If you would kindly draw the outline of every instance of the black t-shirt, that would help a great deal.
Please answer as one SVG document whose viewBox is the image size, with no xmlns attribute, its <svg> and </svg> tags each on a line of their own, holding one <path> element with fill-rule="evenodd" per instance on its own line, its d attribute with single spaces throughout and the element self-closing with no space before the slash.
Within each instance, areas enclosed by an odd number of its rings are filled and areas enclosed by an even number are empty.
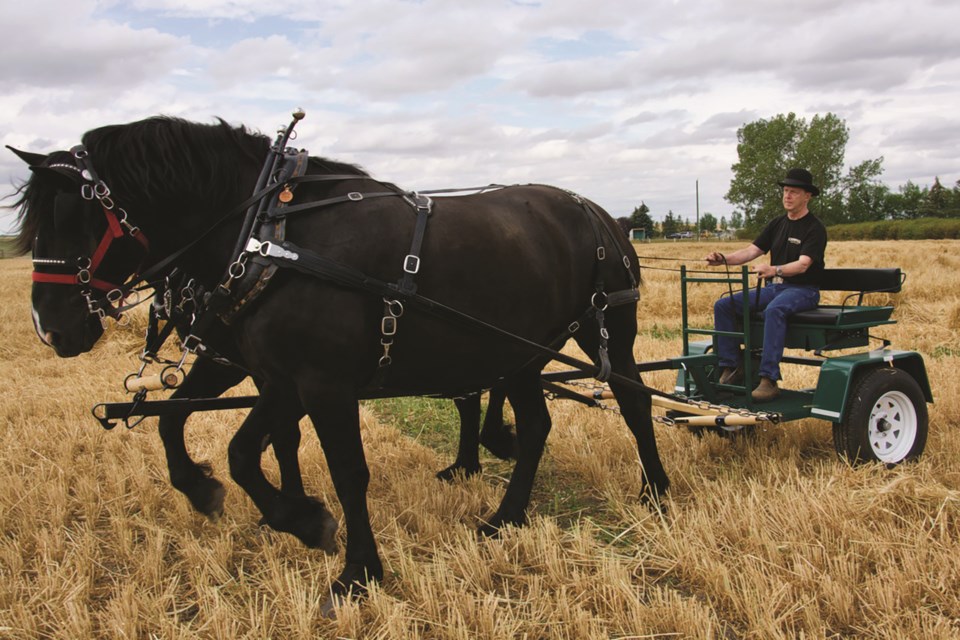
<svg viewBox="0 0 960 640">
<path fill-rule="evenodd" d="M 819 285 L 824 266 L 824 259 L 827 236 L 825 226 L 810 212 L 798 220 L 791 220 L 784 214 L 770 221 L 753 243 L 765 253 L 770 252 L 772 266 L 782 265 L 798 260 L 801 255 L 807 255 L 813 262 L 805 273 L 791 277 L 784 277 L 784 282 L 792 284 Z"/>
</svg>

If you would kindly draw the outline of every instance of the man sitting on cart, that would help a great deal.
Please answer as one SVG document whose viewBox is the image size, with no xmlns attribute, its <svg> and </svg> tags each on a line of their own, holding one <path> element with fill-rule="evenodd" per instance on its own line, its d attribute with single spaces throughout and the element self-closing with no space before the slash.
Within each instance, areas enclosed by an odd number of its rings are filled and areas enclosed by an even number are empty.
<svg viewBox="0 0 960 640">
<path fill-rule="evenodd" d="M 782 201 L 786 213 L 771 220 L 749 246 L 727 255 L 714 251 L 704 258 L 710 266 L 745 264 L 770 251 L 770 265 L 758 264 L 753 270 L 768 283 L 757 294 L 748 295 L 750 309 L 763 310 L 764 324 L 763 347 L 759 371 L 760 383 L 752 393 L 753 400 L 759 402 L 771 401 L 779 396 L 780 362 L 783 356 L 787 318 L 794 313 L 815 308 L 819 301 L 819 277 L 824 268 L 824 257 L 827 238 L 825 226 L 808 209 L 809 200 L 819 194 L 811 173 L 804 169 L 796 168 L 788 171 L 786 177 L 778 183 L 783 188 Z M 722 384 L 742 384 L 743 372 L 738 337 L 717 336 L 717 347 Z M 737 332 L 738 318 L 742 318 L 744 291 L 720 298 L 714 305 L 715 331 Z"/>
</svg>

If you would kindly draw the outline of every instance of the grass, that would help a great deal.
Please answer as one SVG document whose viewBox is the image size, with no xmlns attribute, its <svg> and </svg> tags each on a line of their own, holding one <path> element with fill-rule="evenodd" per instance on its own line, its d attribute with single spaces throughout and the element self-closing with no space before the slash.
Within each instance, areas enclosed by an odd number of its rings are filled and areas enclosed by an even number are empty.
<svg viewBox="0 0 960 640">
<path fill-rule="evenodd" d="M 327 588 L 345 560 L 306 549 L 293 538 L 259 527 L 256 507 L 228 478 L 227 445 L 245 412 L 210 412 L 190 417 L 186 445 L 197 460 L 208 460 L 228 489 L 225 516 L 215 524 L 196 514 L 171 486 L 153 418 L 132 430 L 103 431 L 87 413 L 94 402 L 123 399 L 120 382 L 134 367 L 141 327 L 112 328 L 93 353 L 62 361 L 39 344 L 30 321 L 30 262 L 26 257 L 0 262 L 0 319 L 6 335 L 0 347 L 0 465 L 5 471 L 0 497 L 0 638 L 640 638 L 960 638 L 960 353 L 960 261 L 957 241 L 830 242 L 827 266 L 901 266 L 909 275 L 903 294 L 891 297 L 899 323 L 880 330 L 896 347 L 923 353 L 935 398 L 928 447 L 920 462 L 891 469 L 873 465 L 852 468 L 835 458 L 829 424 L 815 419 L 761 428 L 749 439 L 694 438 L 684 429 L 657 426 L 658 447 L 672 482 L 666 517 L 641 507 L 636 446 L 618 415 L 559 401 L 550 404 L 553 426 L 535 485 L 527 528 L 509 528 L 496 540 L 477 539 L 476 524 L 495 510 L 512 467 L 483 454 L 484 474 L 450 484 L 435 481 L 434 473 L 452 462 L 458 424 L 451 402 L 398 398 L 365 403 L 360 421 L 371 475 L 368 503 L 387 576 L 364 601 L 345 605 L 334 622 L 318 615 Z M 650 270 L 644 277 L 635 354 L 640 361 L 671 357 L 679 352 L 679 290 L 674 273 Z M 305 420 L 300 454 L 307 488 L 343 520 L 316 437 Z M 698 285 L 689 292 L 693 322 L 708 325 L 716 289 Z M 706 245 L 652 244 L 642 252 L 697 261 Z M 815 372 L 801 367 L 784 367 L 788 386 L 811 386 Z M 644 381 L 664 389 L 672 386 L 674 371 L 647 374 Z M 278 478 L 270 452 L 263 457 L 268 478 Z"/>
<path fill-rule="evenodd" d="M 404 435 L 443 454 L 456 454 L 459 432 L 459 416 L 453 402 L 448 400 L 415 397 L 380 399 L 366 402 L 366 406 L 384 423 L 398 429 Z"/>
</svg>

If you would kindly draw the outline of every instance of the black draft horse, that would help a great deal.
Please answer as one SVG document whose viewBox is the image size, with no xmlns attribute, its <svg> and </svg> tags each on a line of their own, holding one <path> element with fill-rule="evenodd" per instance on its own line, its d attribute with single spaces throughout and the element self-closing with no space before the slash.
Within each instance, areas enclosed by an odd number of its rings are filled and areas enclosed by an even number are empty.
<svg viewBox="0 0 960 640">
<path fill-rule="evenodd" d="M 250 496 L 270 525 L 315 546 L 332 519 L 321 504 L 308 505 L 269 484 L 261 471 L 261 443 L 278 417 L 306 409 L 320 440 L 347 525 L 345 567 L 332 585 L 327 609 L 384 574 L 367 512 L 368 470 L 359 433 L 358 398 L 374 380 L 393 395 L 458 394 L 500 385 L 514 408 L 519 449 L 517 462 L 500 506 L 480 527 L 488 535 L 507 524 L 523 525 L 534 477 L 551 424 L 540 385 L 540 372 L 551 357 L 530 344 L 550 345 L 576 327 L 573 338 L 599 364 L 610 364 L 612 390 L 637 444 L 643 469 L 641 499 L 656 505 L 670 486 L 654 441 L 650 395 L 642 389 L 632 350 L 636 329 L 636 301 L 605 308 L 606 293 L 631 290 L 640 278 L 635 252 L 610 217 L 597 206 L 566 191 L 542 185 L 515 186 L 473 195 L 436 199 L 419 255 L 418 298 L 407 300 L 388 370 L 378 375 L 384 312 L 383 295 L 302 271 L 295 259 L 309 257 L 347 267 L 372 282 L 392 282 L 402 274 L 417 218 L 406 194 L 388 184 L 366 179 L 361 187 L 349 180 L 312 181 L 296 185 L 295 202 L 326 204 L 287 219 L 286 261 L 261 296 L 228 326 L 232 341 L 261 385 L 259 400 L 229 445 L 231 476 Z M 45 155 L 27 187 L 36 190 L 21 211 L 19 242 L 33 248 L 35 269 L 32 299 L 37 330 L 64 358 L 89 351 L 103 332 L 96 311 L 110 286 L 134 271 L 176 257 L 169 265 L 194 276 L 211 292 L 221 282 L 242 231 L 242 220 L 217 218 L 251 193 L 270 149 L 269 139 L 226 124 L 206 125 L 162 117 L 92 130 L 83 136 L 83 155 L 99 174 L 91 185 L 89 171 L 81 172 L 79 199 L 74 152 Z M 365 174 L 350 166 L 312 157 L 307 175 Z M 72 287 L 44 274 L 74 270 Z M 106 184 L 110 204 L 123 204 L 120 222 L 102 200 Z M 475 322 L 457 322 L 436 312 L 441 306 Z M 362 197 L 366 191 L 396 191 L 396 197 Z M 119 238 L 105 256 L 98 250 L 110 235 Z M 481 323 L 520 338 L 511 341 Z M 100 271 L 90 274 L 93 255 Z"/>
<path fill-rule="evenodd" d="M 453 463 L 436 474 L 440 480 L 452 481 L 460 475 L 469 476 L 481 472 L 478 451 L 481 444 L 497 457 L 505 460 L 515 458 L 517 445 L 515 435 L 503 419 L 504 391 L 496 388 L 490 390 L 490 399 L 481 430 L 481 408 L 479 392 L 454 398 L 460 420 L 460 433 L 457 457 Z M 164 448 L 172 486 L 185 495 L 196 510 L 216 522 L 222 515 L 225 491 L 221 482 L 214 477 L 209 463 L 196 463 L 185 448 L 185 427 L 189 413 L 162 414 L 159 419 L 158 430 Z M 180 385 L 173 392 L 171 399 L 209 398 L 218 396 L 242 382 L 248 375 L 242 356 L 223 325 L 218 325 L 205 339 L 206 351 L 200 353 Z M 13 207 L 22 210 L 24 218 L 38 216 L 49 204 L 50 188 L 67 190 L 54 197 L 54 216 L 58 219 L 72 212 L 79 199 L 70 193 L 75 180 L 63 154 L 40 155 L 10 148 L 35 171 L 35 177 L 23 187 L 21 197 Z M 322 502 L 305 494 L 298 459 L 300 438 L 299 421 L 306 413 L 303 408 L 291 406 L 289 412 L 272 416 L 269 434 L 263 441 L 263 450 L 271 443 L 280 469 L 282 491 L 292 499 L 309 503 L 308 513 L 324 513 Z M 336 552 L 334 519 L 323 516 L 322 525 L 305 543 L 332 553 Z M 31 251 L 34 239 L 30 223 L 25 223 L 17 241 L 19 253 Z M 169 295 L 177 303 L 178 289 L 165 279 L 157 281 L 155 294 L 158 301 Z M 58 334 L 41 331 L 38 322 L 36 329 L 42 341 L 59 351 Z M 177 324 L 176 330 L 182 340 L 189 332 L 190 326 Z M 65 219 L 59 219 L 60 228 L 68 224 Z M 217 358 L 205 357 L 203 353 L 216 354 Z M 261 523 L 271 524 L 266 514 Z M 275 526 L 283 528 L 283 518 Z"/>
<path fill-rule="evenodd" d="M 490 392 L 488 407 L 481 430 L 481 406 L 479 392 L 454 399 L 460 420 L 460 433 L 457 457 L 453 463 L 436 474 L 440 480 L 451 481 L 461 475 L 468 477 L 482 471 L 478 453 L 480 443 L 501 460 L 516 457 L 516 438 L 503 419 L 504 392 L 495 387 Z M 194 508 L 214 521 L 222 517 L 225 491 L 221 482 L 214 477 L 209 463 L 196 463 L 187 451 L 184 434 L 189 413 L 169 413 L 159 417 L 158 431 L 165 450 L 171 485 L 186 496 Z M 212 333 L 204 345 L 217 357 L 198 357 L 179 386 L 173 392 L 171 399 L 209 398 L 217 397 L 243 381 L 248 375 L 242 364 L 242 356 L 230 341 L 230 334 L 222 328 Z M 301 407 L 296 411 L 292 406 L 289 414 L 273 416 L 269 436 L 263 443 L 263 448 L 271 444 L 278 462 L 283 493 L 319 506 L 321 502 L 305 494 L 298 457 L 300 438 L 299 420 L 307 413 Z M 335 523 L 330 519 L 310 544 L 330 553 L 336 552 L 334 535 Z M 190 327 L 183 327 L 179 332 L 184 339 Z M 261 523 L 270 524 L 265 517 Z M 162 297 L 162 289 L 156 296 Z"/>
</svg>

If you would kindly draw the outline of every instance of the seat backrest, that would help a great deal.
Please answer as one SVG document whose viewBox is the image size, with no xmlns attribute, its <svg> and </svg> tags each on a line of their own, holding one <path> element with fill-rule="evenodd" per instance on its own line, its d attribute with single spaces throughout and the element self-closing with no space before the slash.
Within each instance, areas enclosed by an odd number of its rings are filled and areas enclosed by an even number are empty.
<svg viewBox="0 0 960 640">
<path fill-rule="evenodd" d="M 847 291 L 867 293 L 872 292 L 900 292 L 904 279 L 900 268 L 838 268 L 836 269 L 825 269 L 822 273 L 820 279 L 820 290 Z"/>
</svg>

